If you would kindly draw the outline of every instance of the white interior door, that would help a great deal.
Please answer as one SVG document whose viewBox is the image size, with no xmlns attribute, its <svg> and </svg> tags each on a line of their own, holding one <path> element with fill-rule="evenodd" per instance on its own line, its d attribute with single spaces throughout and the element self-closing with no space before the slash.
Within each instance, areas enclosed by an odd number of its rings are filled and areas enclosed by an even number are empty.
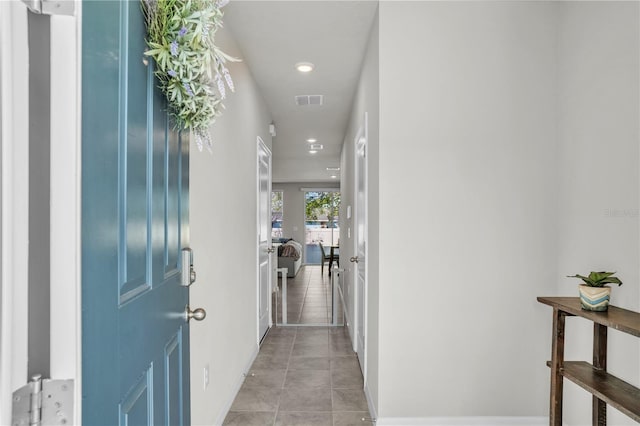
<svg viewBox="0 0 640 426">
<path fill-rule="evenodd" d="M 258 139 L 258 233 L 258 336 L 260 341 L 269 329 L 271 314 L 271 281 L 272 277 L 271 258 L 272 247 L 271 240 L 271 152 L 259 136 Z"/>
<path fill-rule="evenodd" d="M 365 351 L 367 308 L 366 300 L 367 282 L 367 272 L 366 263 L 368 230 L 367 225 L 367 116 L 365 112 L 363 123 L 355 139 L 355 192 L 355 226 L 354 251 L 357 255 L 352 260 L 355 264 L 354 272 L 355 294 L 355 347 L 363 374 L 366 378 L 366 357 Z"/>
</svg>

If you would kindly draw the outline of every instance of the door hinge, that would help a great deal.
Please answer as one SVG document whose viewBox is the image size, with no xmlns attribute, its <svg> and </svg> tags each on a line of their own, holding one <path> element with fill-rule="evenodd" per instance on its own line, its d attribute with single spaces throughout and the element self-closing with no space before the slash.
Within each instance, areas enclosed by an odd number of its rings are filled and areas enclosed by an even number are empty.
<svg viewBox="0 0 640 426">
<path fill-rule="evenodd" d="M 22 0 L 26 5 L 30 11 L 36 14 L 57 15 L 61 15 L 74 16 L 75 12 L 75 0 Z"/>
<path fill-rule="evenodd" d="M 73 379 L 65 380 L 42 379 L 41 375 L 34 375 L 28 384 L 20 388 L 13 393 L 12 426 L 40 425 L 44 426 L 55 425 L 69 425 L 74 424 L 73 417 L 73 406 L 74 384 Z"/>
</svg>

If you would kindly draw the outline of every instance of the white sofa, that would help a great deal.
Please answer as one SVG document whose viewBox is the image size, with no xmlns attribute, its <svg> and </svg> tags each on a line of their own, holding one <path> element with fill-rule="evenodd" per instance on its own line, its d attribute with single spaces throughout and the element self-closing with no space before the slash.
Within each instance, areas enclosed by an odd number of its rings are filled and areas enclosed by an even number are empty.
<svg viewBox="0 0 640 426">
<path fill-rule="evenodd" d="M 278 247 L 278 268 L 288 268 L 287 278 L 292 278 L 296 276 L 302 264 L 302 248 L 301 244 L 293 240 L 289 240 Z"/>
<path fill-rule="evenodd" d="M 291 257 L 278 257 L 278 268 L 288 268 L 287 277 L 292 278 L 296 276 L 301 266 L 302 262 L 301 258 L 295 260 Z"/>
</svg>

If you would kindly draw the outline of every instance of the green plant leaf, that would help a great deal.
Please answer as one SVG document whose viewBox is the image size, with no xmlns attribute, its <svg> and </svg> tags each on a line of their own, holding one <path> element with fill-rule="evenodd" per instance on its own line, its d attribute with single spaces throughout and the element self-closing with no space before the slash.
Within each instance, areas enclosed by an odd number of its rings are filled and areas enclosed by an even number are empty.
<svg viewBox="0 0 640 426">
<path fill-rule="evenodd" d="M 603 271 L 599 272 L 593 271 L 589 274 L 589 278 L 595 282 L 597 282 L 605 278 L 614 274 L 614 273 L 607 272 Z"/>
<path fill-rule="evenodd" d="M 591 271 L 588 277 L 583 276 L 578 274 L 571 276 L 567 276 L 581 279 L 586 283 L 584 284 L 594 287 L 601 287 L 607 284 L 612 283 L 622 285 L 622 282 L 618 278 L 613 276 L 616 272 L 611 272 L 599 271 L 601 272 Z"/>
<path fill-rule="evenodd" d="M 618 284 L 619 286 L 622 285 L 622 281 L 619 278 L 615 277 L 607 277 L 598 282 L 604 284 Z"/>
<path fill-rule="evenodd" d="M 152 3 L 141 1 L 147 27 L 147 43 L 149 50 L 144 53 L 156 63 L 154 74 L 158 80 L 157 84 L 169 101 L 168 109 L 174 118 L 174 128 L 208 129 L 225 107 L 212 90 L 212 68 L 219 68 L 224 61 L 233 60 L 215 46 L 214 37 L 216 30 L 222 26 L 223 13 L 213 0 L 157 0 Z M 175 41 L 178 45 L 178 56 L 172 56 L 170 47 Z M 183 83 L 189 83 L 192 93 L 187 93 Z M 183 27 L 187 29 L 183 36 L 179 34 Z M 175 72 L 175 78 L 168 75 L 169 71 Z M 152 11 L 147 9 L 150 4 L 154 5 Z M 205 36 L 205 26 L 208 31 Z"/>
</svg>

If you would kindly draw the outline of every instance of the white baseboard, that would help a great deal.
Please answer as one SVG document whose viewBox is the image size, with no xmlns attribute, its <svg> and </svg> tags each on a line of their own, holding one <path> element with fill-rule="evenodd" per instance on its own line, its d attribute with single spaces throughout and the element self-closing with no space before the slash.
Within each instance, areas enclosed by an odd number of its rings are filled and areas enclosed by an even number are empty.
<svg viewBox="0 0 640 426">
<path fill-rule="evenodd" d="M 232 389 L 226 403 L 216 419 L 213 424 L 213 426 L 221 426 L 223 423 L 245 379 L 245 373 L 249 372 L 251 367 L 257 356 L 259 352 L 259 345 L 256 346 L 253 352 L 250 356 L 243 370 L 243 374 L 241 374 L 237 381 L 235 385 Z"/>
<path fill-rule="evenodd" d="M 375 404 L 374 404 L 370 394 L 368 385 L 366 384 L 365 383 L 364 391 L 370 415 L 372 419 L 376 419 L 377 417 L 377 412 Z"/>
<path fill-rule="evenodd" d="M 472 426 L 548 426 L 548 417 L 424 417 L 420 418 L 398 417 L 377 418 L 376 426 Z"/>
</svg>

